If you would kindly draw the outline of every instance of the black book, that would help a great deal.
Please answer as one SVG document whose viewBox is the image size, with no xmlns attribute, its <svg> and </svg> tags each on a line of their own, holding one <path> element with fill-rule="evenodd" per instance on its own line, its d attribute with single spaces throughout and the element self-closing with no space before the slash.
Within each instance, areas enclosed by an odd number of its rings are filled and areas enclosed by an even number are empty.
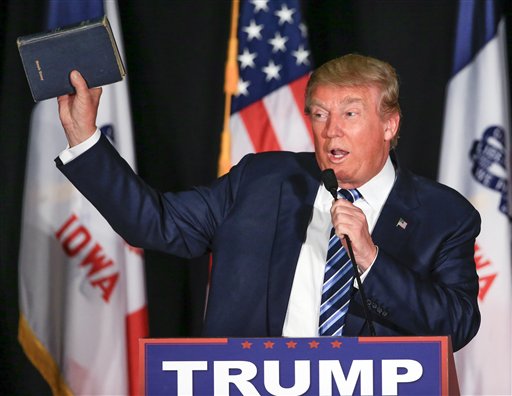
<svg viewBox="0 0 512 396">
<path fill-rule="evenodd" d="M 39 101 L 74 92 L 69 77 L 71 71 L 77 69 L 87 81 L 89 88 L 110 84 L 122 80 L 126 74 L 107 16 L 95 19 L 87 20 L 77 24 L 60 28 L 47 32 L 19 37 L 16 42 L 34 101 Z"/>
</svg>

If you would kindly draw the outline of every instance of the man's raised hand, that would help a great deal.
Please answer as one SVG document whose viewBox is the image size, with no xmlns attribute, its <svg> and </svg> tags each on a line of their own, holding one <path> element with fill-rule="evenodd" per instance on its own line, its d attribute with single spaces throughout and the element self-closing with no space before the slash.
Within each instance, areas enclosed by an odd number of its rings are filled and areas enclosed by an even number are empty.
<svg viewBox="0 0 512 396">
<path fill-rule="evenodd" d="M 102 88 L 97 88 L 89 89 L 86 82 L 78 71 L 74 70 L 70 75 L 71 82 L 77 93 L 65 95 L 58 97 L 59 114 L 61 122 L 64 128 L 70 148 L 84 141 L 92 135 L 96 129 L 96 119 Z"/>
</svg>

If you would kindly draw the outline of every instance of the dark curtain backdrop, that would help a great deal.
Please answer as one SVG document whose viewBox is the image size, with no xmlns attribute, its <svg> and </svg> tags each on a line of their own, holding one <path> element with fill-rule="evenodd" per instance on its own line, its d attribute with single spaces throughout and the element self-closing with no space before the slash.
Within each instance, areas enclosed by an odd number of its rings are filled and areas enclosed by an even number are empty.
<svg viewBox="0 0 512 396">
<path fill-rule="evenodd" d="M 124 0 L 119 2 L 130 87 L 138 168 L 141 176 L 154 186 L 163 190 L 177 190 L 208 182 L 215 178 L 223 113 L 223 74 L 230 17 L 230 1 L 197 1 L 180 0 L 158 1 Z M 356 52 L 384 59 L 395 66 L 401 79 L 401 104 L 404 115 L 398 151 L 403 164 L 428 177 L 436 179 L 442 126 L 445 90 L 450 74 L 456 11 L 455 2 L 442 0 L 357 0 L 351 1 L 335 0 L 303 1 L 303 15 L 308 28 L 315 65 L 348 52 Z M 18 315 L 17 264 L 23 184 L 30 115 L 33 104 L 15 45 L 16 37 L 42 30 L 44 15 L 44 0 L 0 0 L 0 167 L 1 171 L 0 224 L 0 395 L 49 395 L 49 389 L 24 356 L 16 340 Z M 174 257 L 146 251 L 146 270 L 151 337 L 195 336 L 199 334 L 205 294 L 207 260 L 203 258 L 190 262 Z M 506 3 L 508 26 L 512 29 L 510 4 Z"/>
</svg>

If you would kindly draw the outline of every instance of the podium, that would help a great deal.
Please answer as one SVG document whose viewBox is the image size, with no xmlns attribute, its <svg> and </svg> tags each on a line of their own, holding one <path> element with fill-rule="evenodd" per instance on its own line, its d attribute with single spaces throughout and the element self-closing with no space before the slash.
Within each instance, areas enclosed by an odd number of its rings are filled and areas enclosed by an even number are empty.
<svg viewBox="0 0 512 396">
<path fill-rule="evenodd" d="M 352 337 L 286 338 L 194 338 L 172 339 L 139 339 L 139 353 L 142 394 L 153 395 L 315 395 L 460 395 L 450 339 L 441 335 L 440 337 Z"/>
</svg>

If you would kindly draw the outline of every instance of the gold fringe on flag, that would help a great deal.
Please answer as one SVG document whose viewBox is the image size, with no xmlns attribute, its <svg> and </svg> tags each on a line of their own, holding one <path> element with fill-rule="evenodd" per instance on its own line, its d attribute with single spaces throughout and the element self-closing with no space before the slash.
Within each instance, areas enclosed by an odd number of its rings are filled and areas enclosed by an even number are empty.
<svg viewBox="0 0 512 396">
<path fill-rule="evenodd" d="M 228 44 L 228 51 L 225 72 L 225 81 L 224 86 L 225 98 L 224 119 L 223 130 L 221 136 L 221 145 L 218 166 L 218 175 L 221 176 L 228 172 L 231 167 L 231 157 L 230 153 L 231 149 L 230 128 L 229 127 L 230 119 L 231 101 L 232 95 L 236 94 L 238 87 L 239 73 L 237 60 L 238 44 L 237 34 L 239 10 L 239 0 L 232 1 L 230 34 Z"/>
<path fill-rule="evenodd" d="M 49 352 L 33 332 L 27 320 L 23 314 L 21 314 L 19 320 L 18 335 L 18 339 L 26 355 L 32 363 L 38 370 L 49 385 L 54 396 L 73 396 L 73 394 L 63 378 L 59 367 Z"/>
</svg>

